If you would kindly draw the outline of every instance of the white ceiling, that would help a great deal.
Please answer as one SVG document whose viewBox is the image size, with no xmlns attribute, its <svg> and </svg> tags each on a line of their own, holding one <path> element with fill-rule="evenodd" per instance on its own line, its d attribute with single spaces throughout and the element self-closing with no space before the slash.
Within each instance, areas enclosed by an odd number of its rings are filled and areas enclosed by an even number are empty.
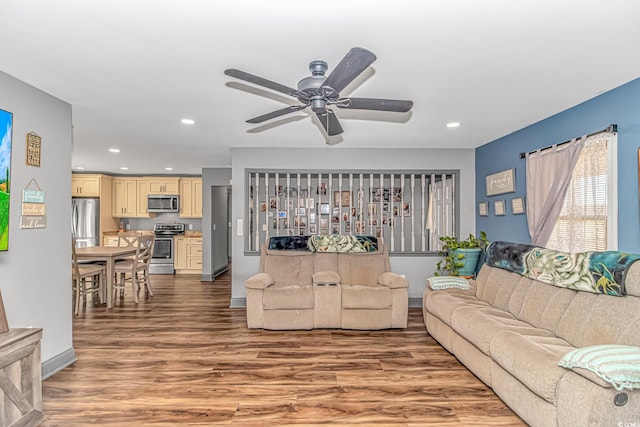
<svg viewBox="0 0 640 427">
<path fill-rule="evenodd" d="M 345 132 L 331 149 L 376 147 L 473 148 L 512 132 L 639 77 L 640 2 L 636 0 L 402 0 L 326 0 L 322 1 L 266 0 L 135 0 L 3 0 L 0 9 L 0 70 L 73 104 L 74 134 L 73 167 L 84 166 L 86 170 L 123 173 L 119 168 L 127 165 L 129 174 L 167 173 L 164 167 L 174 167 L 173 173 L 199 174 L 203 167 L 227 167 L 231 164 L 230 147 L 325 147 L 325 137 L 316 119 L 305 110 L 262 125 L 248 125 L 245 120 L 296 103 L 284 96 L 223 75 L 225 68 L 237 68 L 291 87 L 308 74 L 308 63 L 316 58 L 329 62 L 329 73 L 352 46 L 371 49 L 379 59 L 341 94 L 344 95 L 414 100 L 416 106 L 407 114 L 336 110 Z M 444 128 L 450 120 L 463 123 L 459 129 Z M 179 122 L 185 116 L 198 122 L 190 127 Z M 110 146 L 122 149 L 120 154 L 109 154 Z"/>
</svg>

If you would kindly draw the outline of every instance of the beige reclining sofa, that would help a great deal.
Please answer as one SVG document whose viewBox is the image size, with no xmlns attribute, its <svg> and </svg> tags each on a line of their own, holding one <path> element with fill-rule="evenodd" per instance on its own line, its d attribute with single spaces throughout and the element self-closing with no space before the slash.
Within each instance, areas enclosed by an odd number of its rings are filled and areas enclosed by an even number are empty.
<svg viewBox="0 0 640 427">
<path fill-rule="evenodd" d="M 248 327 L 278 330 L 329 328 L 372 330 L 394 328 L 406 328 L 408 315 L 408 281 L 400 275 L 390 272 L 388 251 L 380 240 L 379 247 L 370 252 L 328 252 L 321 247 L 314 251 L 302 246 L 292 250 L 268 249 L 271 242 L 263 246 L 261 251 L 260 272 L 246 280 L 247 321 Z"/>
<path fill-rule="evenodd" d="M 434 290 L 428 285 L 423 297 L 423 312 L 427 330 L 435 339 L 492 389 L 512 409 L 531 426 L 605 426 L 640 425 L 640 283 L 640 256 L 615 252 L 569 254 L 505 242 L 495 242 L 488 247 L 487 260 L 467 291 L 456 287 Z M 617 271 L 606 262 L 594 261 L 617 256 L 622 261 Z"/>
</svg>

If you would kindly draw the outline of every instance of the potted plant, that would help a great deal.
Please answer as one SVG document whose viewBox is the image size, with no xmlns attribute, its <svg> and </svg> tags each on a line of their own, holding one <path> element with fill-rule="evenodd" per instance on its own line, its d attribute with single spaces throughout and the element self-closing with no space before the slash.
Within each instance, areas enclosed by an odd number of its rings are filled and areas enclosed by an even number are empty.
<svg viewBox="0 0 640 427">
<path fill-rule="evenodd" d="M 485 231 L 481 231 L 479 236 L 477 237 L 470 233 L 467 239 L 461 240 L 454 236 L 441 236 L 440 239 L 443 243 L 442 249 L 440 253 L 444 258 L 436 264 L 436 275 L 467 276 L 471 276 L 475 273 L 476 267 L 481 251 L 485 249 L 488 244 Z"/>
</svg>

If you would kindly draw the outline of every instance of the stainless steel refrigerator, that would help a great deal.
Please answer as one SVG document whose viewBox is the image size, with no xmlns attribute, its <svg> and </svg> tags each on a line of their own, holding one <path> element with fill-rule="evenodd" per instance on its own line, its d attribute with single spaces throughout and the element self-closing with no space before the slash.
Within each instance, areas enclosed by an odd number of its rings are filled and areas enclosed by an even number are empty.
<svg viewBox="0 0 640 427">
<path fill-rule="evenodd" d="M 99 246 L 99 198 L 72 198 L 72 234 L 76 239 L 76 246 L 80 247 Z"/>
</svg>

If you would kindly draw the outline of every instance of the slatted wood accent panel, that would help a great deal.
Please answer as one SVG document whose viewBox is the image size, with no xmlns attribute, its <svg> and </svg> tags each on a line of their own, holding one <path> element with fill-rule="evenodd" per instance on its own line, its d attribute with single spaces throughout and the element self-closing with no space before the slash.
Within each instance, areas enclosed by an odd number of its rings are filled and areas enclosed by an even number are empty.
<svg viewBox="0 0 640 427">
<path fill-rule="evenodd" d="M 42 390 L 40 344 L 42 336 L 42 329 L 24 329 L 12 329 L 0 335 L 0 426 L 34 426 L 39 424 L 43 417 L 42 410 Z"/>
<path fill-rule="evenodd" d="M 247 172 L 247 226 L 245 244 L 245 253 L 259 253 L 260 247 L 270 236 L 324 234 L 352 234 L 382 237 L 391 254 L 422 254 L 438 251 L 441 247 L 439 236 L 457 233 L 457 218 L 458 190 L 456 186 L 458 171 L 396 171 L 392 172 L 368 171 L 314 171 L 252 170 Z"/>
</svg>

